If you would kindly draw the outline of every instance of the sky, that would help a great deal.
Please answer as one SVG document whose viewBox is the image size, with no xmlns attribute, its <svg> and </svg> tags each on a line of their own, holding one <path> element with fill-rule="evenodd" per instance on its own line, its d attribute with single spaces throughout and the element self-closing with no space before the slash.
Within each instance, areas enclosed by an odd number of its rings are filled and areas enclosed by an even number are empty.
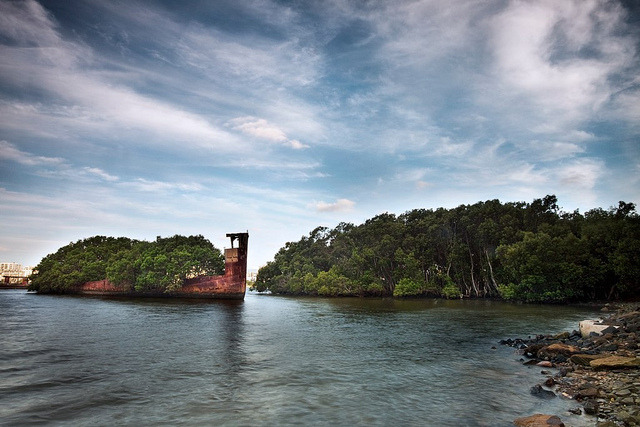
<svg viewBox="0 0 640 427">
<path fill-rule="evenodd" d="M 449 208 L 491 199 L 528 202 L 555 193 L 560 207 L 568 212 L 640 201 L 640 4 L 635 0 L 211 0 L 128 0 L 0 1 L 0 260 L 31 265 L 70 242 L 96 235 L 121 236 L 152 241 L 158 236 L 202 234 L 219 248 L 230 247 L 225 233 L 249 231 L 249 269 L 264 266 L 287 241 L 296 241 L 318 226 L 334 227 L 341 222 L 361 223 L 383 212 L 399 214 L 415 208 Z"/>
</svg>

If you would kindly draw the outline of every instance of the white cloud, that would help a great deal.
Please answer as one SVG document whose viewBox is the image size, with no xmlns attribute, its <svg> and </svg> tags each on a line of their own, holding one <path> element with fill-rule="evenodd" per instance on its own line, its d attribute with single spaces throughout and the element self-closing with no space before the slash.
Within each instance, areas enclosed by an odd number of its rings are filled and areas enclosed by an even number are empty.
<svg viewBox="0 0 640 427">
<path fill-rule="evenodd" d="M 548 179 L 546 175 L 545 171 L 539 169 L 533 164 L 524 162 L 512 166 L 494 174 L 498 180 L 493 182 L 497 184 L 512 185 L 525 185 L 542 187 L 548 183 Z M 487 171 L 491 174 L 491 169 Z"/>
<path fill-rule="evenodd" d="M 30 153 L 19 150 L 12 144 L 5 141 L 0 141 L 0 159 L 5 159 L 13 161 L 26 166 L 54 166 L 54 168 L 44 170 L 38 169 L 37 174 L 43 177 L 64 179 L 74 181 L 82 177 L 93 176 L 105 181 L 118 184 L 119 186 L 143 192 L 157 192 L 176 191 L 195 192 L 200 191 L 204 188 L 199 184 L 195 183 L 175 183 L 151 180 L 143 178 L 138 178 L 131 181 L 121 181 L 119 177 L 111 174 L 100 168 L 94 167 L 76 167 L 69 164 L 64 159 L 40 156 L 36 156 Z"/>
<path fill-rule="evenodd" d="M 181 36 L 178 43 L 174 46 L 180 58 L 186 65 L 204 71 L 215 71 L 235 80 L 239 79 L 248 82 L 263 82 L 267 84 L 277 84 L 285 87 L 292 86 L 306 86 L 314 82 L 318 76 L 318 66 L 319 56 L 316 51 L 299 45 L 298 39 L 292 39 L 278 42 L 267 39 L 259 39 L 248 37 L 237 37 L 233 39 L 221 32 L 211 28 L 203 28 L 192 25 Z"/>
<path fill-rule="evenodd" d="M 595 139 L 595 135 L 591 133 L 580 130 L 573 130 L 566 134 L 565 140 L 569 141 L 578 142 L 583 142 L 590 141 Z"/>
<path fill-rule="evenodd" d="M 176 190 L 179 191 L 193 192 L 202 190 L 203 187 L 199 184 L 195 183 L 185 184 L 187 183 L 175 183 L 150 180 L 143 178 L 139 178 L 133 181 L 124 182 L 120 185 L 137 191 L 146 192 L 152 192 L 154 193 L 172 191 Z"/>
<path fill-rule="evenodd" d="M 34 41 L 41 45 L 48 45 L 52 43 L 56 43 L 60 40 L 57 33 L 52 27 L 52 21 L 50 16 L 38 2 L 28 0 L 17 2 L 4 1 L 0 3 L 0 34 L 14 41 L 20 42 L 29 41 Z"/>
<path fill-rule="evenodd" d="M 234 129 L 251 136 L 270 141 L 280 143 L 295 149 L 299 149 L 308 148 L 308 146 L 303 144 L 297 140 L 288 138 L 287 134 L 282 129 L 262 118 L 248 116 L 246 117 L 239 117 L 231 120 L 228 124 Z"/>
<path fill-rule="evenodd" d="M 584 130 L 591 120 L 599 120 L 612 100 L 621 107 L 618 116 L 632 123 L 638 118 L 640 96 L 626 96 L 634 92 L 625 89 L 632 86 L 633 67 L 637 67 L 636 38 L 626 27 L 624 9 L 619 3 L 594 0 L 481 2 L 461 0 L 446 2 L 426 0 L 413 2 L 395 2 L 387 8 L 368 8 L 358 16 L 374 25 L 381 45 L 375 56 L 383 65 L 379 86 L 370 91 L 351 95 L 349 100 L 365 101 L 366 112 L 372 112 L 370 121 L 385 119 L 384 112 L 394 107 L 395 116 L 388 120 L 389 134 L 405 132 L 420 136 L 416 142 L 403 138 L 384 140 L 395 152 L 422 146 L 419 141 L 425 141 L 433 154 L 468 156 L 472 144 L 463 145 L 439 143 L 438 138 L 450 138 L 454 141 L 476 141 L 486 138 L 506 137 L 514 144 L 544 137 L 556 141 L 585 142 L 595 137 Z M 579 150 L 568 150 L 569 157 Z"/>
<path fill-rule="evenodd" d="M 400 171 L 395 174 L 395 180 L 401 182 L 407 182 L 414 183 L 422 180 L 429 171 L 429 169 L 425 168 L 404 168 Z"/>
<path fill-rule="evenodd" d="M 75 125 L 105 127 L 105 123 L 115 135 L 124 131 L 139 130 L 153 134 L 154 139 L 146 138 L 145 143 L 156 142 L 162 137 L 180 141 L 183 147 L 200 147 L 239 151 L 243 149 L 244 143 L 223 129 L 219 129 L 204 116 L 188 111 L 181 106 L 140 94 L 130 87 L 110 80 L 103 74 L 89 70 L 82 64 L 94 56 L 84 46 L 66 41 L 57 33 L 55 23 L 38 3 L 27 1 L 23 8 L 2 6 L 7 15 L 0 23 L 0 33 L 10 37 L 17 37 L 18 45 L 3 45 L 1 52 L 4 59 L 0 64 L 0 77 L 19 87 L 34 88 L 54 96 L 49 105 L 57 105 L 65 114 L 49 113 L 40 109 L 35 110 L 55 121 L 62 117 L 68 124 L 73 119 Z"/>
<path fill-rule="evenodd" d="M 533 114 L 547 126 L 557 126 L 561 129 L 581 123 L 601 108 L 615 90 L 610 85 L 609 77 L 622 70 L 630 63 L 634 50 L 631 40 L 617 35 L 622 24 L 623 14 L 620 5 L 592 0 L 569 0 L 560 2 L 543 0 L 536 2 L 511 1 L 507 8 L 490 20 L 491 35 L 490 40 L 495 62 L 496 77 L 504 86 L 503 94 L 518 111 L 523 106 L 538 109 Z"/>
<path fill-rule="evenodd" d="M 637 88 L 640 86 L 640 78 L 637 79 L 639 80 L 634 83 L 635 88 L 624 91 L 618 94 L 613 101 L 614 111 L 611 112 L 610 117 L 614 119 L 622 117 L 634 123 L 637 129 L 640 121 L 640 89 Z"/>
<path fill-rule="evenodd" d="M 347 212 L 352 210 L 356 203 L 348 199 L 339 199 L 332 203 L 328 203 L 321 201 L 314 204 L 316 211 L 321 212 Z"/>
<path fill-rule="evenodd" d="M 3 140 L 0 143 L 0 159 L 10 160 L 27 166 L 48 165 L 60 165 L 66 161 L 59 157 L 54 157 L 38 156 L 19 150 L 15 145 Z"/>
<path fill-rule="evenodd" d="M 301 143 L 300 141 L 293 139 L 287 141 L 288 145 L 289 145 L 294 149 L 300 149 L 307 148 L 310 146 Z"/>
<path fill-rule="evenodd" d="M 260 119 L 253 117 L 240 117 L 229 121 L 233 128 L 246 134 L 276 142 L 286 142 L 287 137 L 284 131 L 277 127 L 268 123 L 265 119 Z"/>
<path fill-rule="evenodd" d="M 592 191 L 598 180 L 601 176 L 603 172 L 603 164 L 599 161 L 591 159 L 578 159 L 558 169 L 555 173 L 555 178 L 562 187 L 582 191 Z"/>
<path fill-rule="evenodd" d="M 84 167 L 83 170 L 90 174 L 98 177 L 106 181 L 113 182 L 120 180 L 117 176 L 111 175 L 107 173 L 101 169 L 100 168 Z"/>
<path fill-rule="evenodd" d="M 401 69 L 417 67 L 432 67 L 437 65 L 437 60 L 467 45 L 475 39 L 474 28 L 471 22 L 482 10 L 485 6 L 480 2 L 461 0 L 453 2 L 444 2 L 436 0 L 414 2 L 399 2 L 388 3 L 387 7 L 375 14 L 369 16 L 376 26 L 381 35 L 385 37 L 387 41 L 383 47 L 382 57 L 387 58 L 389 66 Z"/>
<path fill-rule="evenodd" d="M 449 137 L 442 137 L 433 143 L 428 155 L 461 157 L 466 156 L 475 144 L 471 141 L 454 141 Z"/>
<path fill-rule="evenodd" d="M 553 182 L 549 185 L 553 192 L 562 200 L 565 200 L 564 204 L 574 206 L 589 206 L 593 207 L 597 206 L 599 197 L 604 197 L 605 200 L 610 200 L 611 194 L 599 194 L 598 187 L 605 178 L 606 173 L 604 162 L 597 159 L 587 158 L 580 158 L 559 166 L 553 170 L 549 171 L 550 178 Z M 600 207 L 606 207 L 604 204 Z"/>
<path fill-rule="evenodd" d="M 435 185 L 431 182 L 424 181 L 422 180 L 418 180 L 416 183 L 416 188 L 420 190 L 432 187 Z"/>
<path fill-rule="evenodd" d="M 4 188 L 0 188 L 0 206 L 6 223 L 2 227 L 21 230 L 34 228 L 48 234 L 54 229 L 59 230 L 68 230 L 83 226 L 89 226 L 99 223 L 112 222 L 117 216 L 124 222 L 125 216 L 114 215 L 109 209 L 105 209 L 111 200 L 105 200 L 109 193 L 95 186 L 92 192 L 80 191 L 65 192 L 66 197 L 63 202 L 59 199 L 57 194 L 48 194 L 44 195 L 14 191 L 10 191 Z M 14 230 L 9 234 L 15 234 Z"/>
<path fill-rule="evenodd" d="M 529 144 L 521 144 L 526 154 L 526 157 L 533 161 L 554 161 L 573 157 L 578 154 L 585 152 L 585 147 L 576 143 L 557 141 L 533 141 Z"/>
</svg>

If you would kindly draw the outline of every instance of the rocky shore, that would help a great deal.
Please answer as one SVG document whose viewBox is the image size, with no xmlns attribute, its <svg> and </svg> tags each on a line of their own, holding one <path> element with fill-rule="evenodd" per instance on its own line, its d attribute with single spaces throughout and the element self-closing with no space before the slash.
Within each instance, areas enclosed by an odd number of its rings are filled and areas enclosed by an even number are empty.
<svg viewBox="0 0 640 427">
<path fill-rule="evenodd" d="M 554 398 L 558 396 L 575 400 L 577 406 L 570 411 L 576 414 L 584 413 L 593 416 L 597 426 L 602 427 L 627 426 L 640 426 L 640 304 L 628 304 L 617 306 L 606 305 L 603 309 L 603 320 L 592 325 L 581 325 L 581 331 L 564 332 L 557 335 L 539 335 L 535 337 L 502 340 L 501 344 L 513 347 L 521 354 L 523 363 L 540 367 L 545 379 L 531 388 L 531 393 L 541 398 Z M 528 424 L 535 421 L 532 417 L 516 420 L 515 425 L 551 425 L 546 421 L 542 424 Z M 553 425 L 563 425 L 557 417 L 553 417 Z M 539 414 L 534 417 L 543 417 Z"/>
</svg>

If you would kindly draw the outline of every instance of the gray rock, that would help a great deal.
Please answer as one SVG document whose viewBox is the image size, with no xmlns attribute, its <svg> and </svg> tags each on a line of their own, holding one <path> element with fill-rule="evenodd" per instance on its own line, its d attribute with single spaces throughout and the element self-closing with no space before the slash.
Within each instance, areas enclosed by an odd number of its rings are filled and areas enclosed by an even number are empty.
<svg viewBox="0 0 640 427">
<path fill-rule="evenodd" d="M 596 415 L 598 412 L 598 404 L 591 400 L 586 401 L 584 405 L 584 410 L 586 414 L 592 415 Z"/>
<path fill-rule="evenodd" d="M 619 332 L 618 328 L 614 326 L 610 326 L 600 332 L 603 334 L 615 334 Z"/>
<path fill-rule="evenodd" d="M 588 398 L 597 397 L 599 393 L 598 389 L 594 387 L 587 387 L 589 388 L 585 388 L 578 391 L 578 397 L 583 398 Z"/>
<path fill-rule="evenodd" d="M 605 344 L 599 347 L 599 350 L 604 351 L 615 351 L 618 349 L 618 345 L 612 343 L 610 344 Z"/>
<path fill-rule="evenodd" d="M 555 393 L 552 391 L 544 389 L 540 384 L 538 384 L 530 388 L 530 390 L 531 394 L 537 397 L 545 399 L 550 399 L 556 397 Z"/>
</svg>

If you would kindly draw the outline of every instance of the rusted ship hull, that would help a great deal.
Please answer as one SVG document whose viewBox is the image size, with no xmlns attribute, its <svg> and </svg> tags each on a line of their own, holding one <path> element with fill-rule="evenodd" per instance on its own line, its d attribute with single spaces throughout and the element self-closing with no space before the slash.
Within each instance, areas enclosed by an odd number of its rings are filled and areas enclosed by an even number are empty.
<svg viewBox="0 0 640 427">
<path fill-rule="evenodd" d="M 234 299 L 244 299 L 246 288 L 248 233 L 227 234 L 231 239 L 231 248 L 225 249 L 225 274 L 214 276 L 200 276 L 185 280 L 181 288 L 172 292 L 136 291 L 124 286 L 118 286 L 106 280 L 87 282 L 74 289 L 72 293 L 83 295 L 138 297 L 162 297 L 185 298 Z M 238 246 L 233 246 L 237 240 Z"/>
</svg>

